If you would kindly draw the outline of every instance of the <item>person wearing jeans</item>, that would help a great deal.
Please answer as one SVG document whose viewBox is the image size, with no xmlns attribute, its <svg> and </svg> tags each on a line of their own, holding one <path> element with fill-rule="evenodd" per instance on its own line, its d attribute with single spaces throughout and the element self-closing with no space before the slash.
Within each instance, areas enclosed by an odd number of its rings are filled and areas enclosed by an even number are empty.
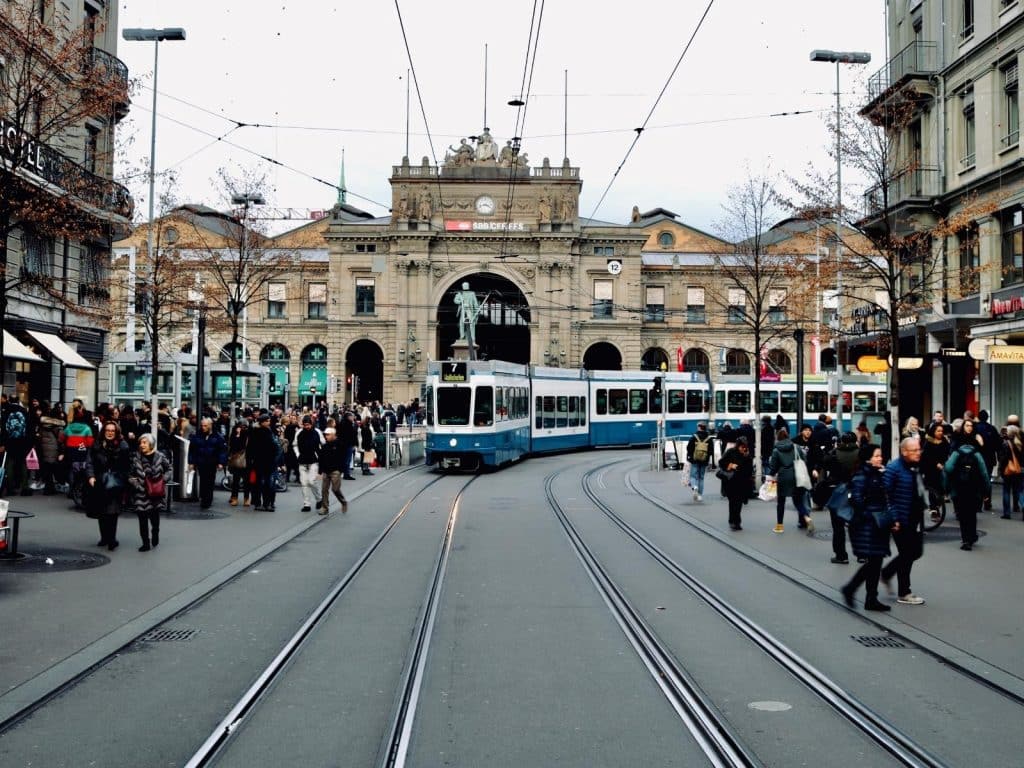
<svg viewBox="0 0 1024 768">
<path fill-rule="evenodd" d="M 706 422 L 698 422 L 697 430 L 687 443 L 686 460 L 690 464 L 689 484 L 693 494 L 693 501 L 700 502 L 704 493 L 704 480 L 707 468 L 711 458 L 712 444 L 710 435 L 707 430 Z"/>
<path fill-rule="evenodd" d="M 999 447 L 998 454 L 998 470 L 1002 480 L 1002 519 L 1011 519 L 1013 513 L 1020 511 L 1020 496 L 1022 488 L 1022 476 L 1021 471 L 1024 467 L 1024 440 L 1022 440 L 1020 428 L 1011 424 L 1005 427 L 1006 436 Z"/>
</svg>

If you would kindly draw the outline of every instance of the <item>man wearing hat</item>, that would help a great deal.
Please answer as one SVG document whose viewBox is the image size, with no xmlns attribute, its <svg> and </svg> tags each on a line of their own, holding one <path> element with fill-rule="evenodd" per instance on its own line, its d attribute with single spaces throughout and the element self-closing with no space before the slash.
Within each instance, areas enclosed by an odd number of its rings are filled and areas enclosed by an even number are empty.
<svg viewBox="0 0 1024 768">
<path fill-rule="evenodd" d="M 251 431 L 246 449 L 247 466 L 250 470 L 249 479 L 253 481 L 251 491 L 255 511 L 274 511 L 276 491 L 272 482 L 272 476 L 275 469 L 279 446 L 271 429 L 271 418 L 269 413 L 263 412 L 258 417 L 256 427 Z"/>
<path fill-rule="evenodd" d="M 325 441 L 321 432 L 313 426 L 312 416 L 308 415 L 303 416 L 301 429 L 296 432 L 293 442 L 293 450 L 298 462 L 300 483 L 303 499 L 302 512 L 311 511 L 311 501 L 315 497 L 317 510 L 321 507 L 320 474 L 319 464 L 321 448 Z"/>
<path fill-rule="evenodd" d="M 322 477 L 320 515 L 327 515 L 329 510 L 329 499 L 332 492 L 341 504 L 342 513 L 347 512 L 348 503 L 341 489 L 344 466 L 345 449 L 337 438 L 336 428 L 327 426 L 324 433 L 325 441 L 320 450 L 319 456 L 320 460 L 319 467 Z"/>
</svg>

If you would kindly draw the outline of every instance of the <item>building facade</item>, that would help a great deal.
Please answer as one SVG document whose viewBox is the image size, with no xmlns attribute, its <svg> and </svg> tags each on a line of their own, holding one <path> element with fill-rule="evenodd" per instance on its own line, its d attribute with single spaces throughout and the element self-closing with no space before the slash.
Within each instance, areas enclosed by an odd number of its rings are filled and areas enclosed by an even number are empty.
<svg viewBox="0 0 1024 768">
<path fill-rule="evenodd" d="M 6 394 L 14 393 L 24 402 L 35 399 L 66 403 L 79 396 L 92 406 L 107 388 L 103 365 L 108 322 L 110 244 L 129 230 L 133 205 L 127 190 L 112 180 L 114 130 L 129 108 L 127 67 L 116 58 L 118 5 L 110 0 L 14 0 L 0 4 L 0 262 L 3 345 L 0 349 L 0 381 Z"/>
</svg>

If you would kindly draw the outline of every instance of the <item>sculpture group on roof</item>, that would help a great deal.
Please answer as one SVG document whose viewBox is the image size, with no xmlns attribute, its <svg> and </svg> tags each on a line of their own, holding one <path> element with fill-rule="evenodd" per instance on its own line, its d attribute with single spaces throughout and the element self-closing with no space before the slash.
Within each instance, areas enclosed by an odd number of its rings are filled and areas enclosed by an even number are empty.
<svg viewBox="0 0 1024 768">
<path fill-rule="evenodd" d="M 449 168 L 466 167 L 476 164 L 495 165 L 499 167 L 509 168 L 513 167 L 520 168 L 528 167 L 528 157 L 526 153 L 520 153 L 511 140 L 507 141 L 504 148 L 499 149 L 488 128 L 485 127 L 480 135 L 461 139 L 458 147 L 449 146 L 444 159 L 444 165 Z M 469 144 L 470 139 L 475 141 L 475 147 Z"/>
</svg>

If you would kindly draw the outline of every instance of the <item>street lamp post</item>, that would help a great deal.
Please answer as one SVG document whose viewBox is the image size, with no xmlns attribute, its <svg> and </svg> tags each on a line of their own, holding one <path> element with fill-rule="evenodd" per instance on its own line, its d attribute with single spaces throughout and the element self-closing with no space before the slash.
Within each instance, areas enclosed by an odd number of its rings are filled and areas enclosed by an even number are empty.
<svg viewBox="0 0 1024 768">
<path fill-rule="evenodd" d="M 817 49 L 811 52 L 810 61 L 832 63 L 836 64 L 836 146 L 837 188 L 835 212 L 837 279 L 836 317 L 839 323 L 838 333 L 842 333 L 841 318 L 842 292 L 842 197 L 841 164 L 841 117 L 840 94 L 840 64 L 867 64 L 872 60 L 869 52 L 849 51 L 845 52 Z M 840 435 L 844 430 L 843 362 L 839 358 L 839 345 L 838 340 L 836 344 L 837 362 L 836 370 L 837 390 L 836 421 Z"/>
<path fill-rule="evenodd" d="M 234 294 L 231 298 L 232 302 L 231 311 L 235 318 L 233 327 L 237 328 L 237 314 L 242 301 L 243 285 L 246 281 L 245 268 L 248 262 L 247 245 L 247 223 L 249 207 L 253 205 L 265 205 L 265 199 L 261 193 L 238 193 L 232 194 L 231 201 L 232 205 L 241 205 L 243 209 L 240 238 L 239 265 L 242 271 L 234 273 L 239 280 L 234 287 Z M 242 362 L 245 363 L 245 343 L 247 339 L 247 308 L 248 300 L 241 309 L 242 317 L 242 331 L 241 336 Z M 237 375 L 233 374 L 232 379 L 232 423 L 236 418 L 236 405 Z M 236 354 L 232 349 L 232 361 Z"/>
<path fill-rule="evenodd" d="M 122 31 L 122 38 L 127 41 L 154 41 L 153 97 L 151 119 L 151 145 L 149 169 L 149 189 L 147 243 L 147 258 L 153 259 L 155 176 L 155 163 L 159 42 L 164 41 L 184 41 L 187 35 L 182 27 L 156 29 L 146 28 L 127 28 Z M 158 369 L 151 370 L 150 384 L 151 404 L 151 434 L 156 439 L 158 428 L 158 395 L 157 391 L 158 379 Z M 128 341 L 134 350 L 134 315 L 132 315 L 128 330 Z M 134 289 L 135 264 L 132 254 L 129 265 L 129 273 Z M 153 343 L 151 328 L 149 343 Z"/>
</svg>

